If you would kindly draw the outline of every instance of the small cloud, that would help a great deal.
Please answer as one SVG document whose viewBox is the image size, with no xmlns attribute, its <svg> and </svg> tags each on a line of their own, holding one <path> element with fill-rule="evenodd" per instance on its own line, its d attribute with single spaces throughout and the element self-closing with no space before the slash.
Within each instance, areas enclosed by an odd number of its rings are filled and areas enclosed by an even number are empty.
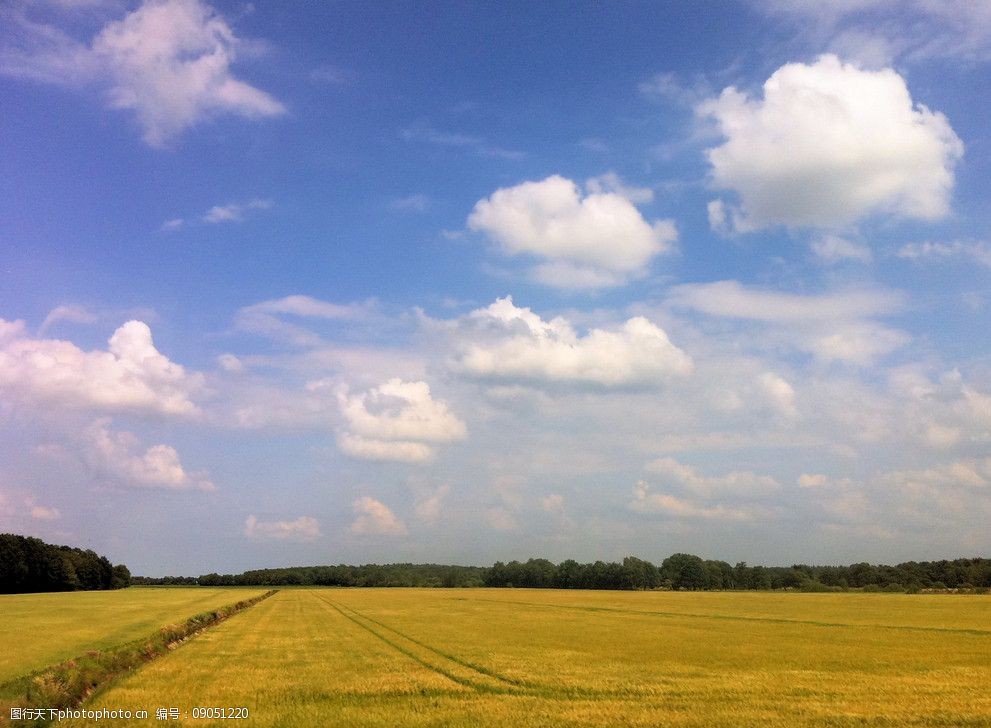
<svg viewBox="0 0 991 728">
<path fill-rule="evenodd" d="M 245 522 L 244 534 L 247 538 L 257 540 L 278 540 L 308 542 L 318 539 L 321 535 L 319 524 L 317 520 L 308 516 L 302 516 L 292 521 L 259 521 L 255 515 L 249 515 Z"/>
<path fill-rule="evenodd" d="M 30 516 L 35 519 L 42 520 L 55 520 L 60 519 L 61 515 L 58 509 L 35 505 L 30 510 Z"/>
<path fill-rule="evenodd" d="M 775 410 L 787 417 L 794 417 L 797 413 L 795 405 L 795 392 L 792 386 L 780 376 L 772 372 L 764 372 L 760 378 L 760 384 L 763 391 Z"/>
<path fill-rule="evenodd" d="M 430 204 L 430 198 L 423 194 L 414 194 L 406 197 L 394 200 L 391 204 L 392 209 L 403 212 L 412 212 L 421 213 L 426 211 Z"/>
<path fill-rule="evenodd" d="M 822 474 L 808 474 L 802 473 L 798 479 L 798 485 L 803 488 L 819 488 L 828 485 L 830 481 L 828 477 Z"/>
<path fill-rule="evenodd" d="M 341 451 L 352 458 L 371 461 L 388 462 L 424 463 L 433 459 L 435 452 L 432 446 L 419 442 L 409 441 L 368 438 L 346 432 L 340 432 L 337 436 L 337 444 Z"/>
<path fill-rule="evenodd" d="M 691 498 L 674 496 L 666 493 L 652 493 L 647 481 L 639 480 L 633 490 L 634 498 L 630 505 L 631 509 L 638 512 L 664 516 L 675 519 L 704 520 L 739 522 L 753 521 L 760 516 L 760 509 L 747 506 L 729 506 L 721 504 L 713 504 Z"/>
<path fill-rule="evenodd" d="M 352 70 L 346 69 L 331 65 L 322 65 L 311 70 L 309 77 L 311 81 L 315 83 L 341 87 L 349 85 L 355 82 L 358 78 L 358 74 Z"/>
<path fill-rule="evenodd" d="M 537 258 L 530 275 L 540 283 L 558 288 L 589 289 L 619 286 L 647 274 L 651 260 L 657 255 L 671 251 L 679 233 L 671 219 L 645 220 L 630 198 L 643 200 L 652 193 L 647 189 L 626 187 L 614 172 L 589 180 L 585 195 L 574 181 L 555 175 L 539 181 L 528 181 L 509 188 L 502 188 L 476 203 L 467 221 L 468 229 L 484 234 L 505 256 Z"/>
<path fill-rule="evenodd" d="M 434 521 L 440 516 L 444 501 L 450 490 L 449 485 L 441 485 L 426 496 L 418 501 L 415 507 L 415 512 L 418 518 L 428 521 Z"/>
<path fill-rule="evenodd" d="M 615 193 L 635 204 L 642 204 L 652 202 L 655 194 L 651 188 L 627 186 L 615 172 L 610 171 L 596 177 L 588 178 L 585 185 L 587 191 L 591 194 L 602 194 Z"/>
<path fill-rule="evenodd" d="M 428 383 L 422 381 L 408 382 L 395 378 L 360 394 L 351 394 L 346 386 L 341 388 L 337 392 L 340 409 L 347 423 L 347 430 L 338 433 L 338 445 L 345 454 L 362 459 L 384 461 L 423 462 L 433 458 L 435 444 L 464 440 L 468 433 L 465 424 L 452 413 L 445 402 L 433 400 Z"/>
<path fill-rule="evenodd" d="M 506 507 L 496 506 L 486 510 L 485 514 L 485 518 L 489 526 L 493 529 L 499 531 L 515 531 L 519 529 L 519 525 L 511 512 Z"/>
<path fill-rule="evenodd" d="M 773 494 L 780 489 L 778 482 L 770 476 L 756 474 L 750 471 L 733 471 L 723 475 L 709 476 L 701 474 L 694 468 L 679 462 L 672 457 L 665 457 L 649 462 L 646 467 L 647 471 L 657 476 L 667 485 L 674 486 L 688 494 L 707 499 L 728 497 L 743 498 Z"/>
<path fill-rule="evenodd" d="M 588 151 L 599 153 L 606 153 L 610 151 L 610 147 L 603 139 L 597 138 L 584 138 L 579 143 L 580 146 Z"/>
<path fill-rule="evenodd" d="M 125 487 L 212 491 L 216 489 L 204 472 L 187 472 L 181 464 L 178 453 L 173 447 L 162 444 L 151 446 L 141 453 L 138 438 L 130 432 L 114 432 L 109 429 L 110 418 L 102 418 L 92 423 L 82 434 L 83 456 L 92 469 L 99 475 L 110 478 Z"/>
<path fill-rule="evenodd" d="M 184 226 L 185 222 L 184 218 L 174 218 L 164 222 L 160 227 L 160 231 L 166 232 L 170 232 L 178 230 Z"/>
<path fill-rule="evenodd" d="M 209 209 L 202 218 L 204 222 L 214 224 L 228 222 L 242 222 L 249 211 L 258 210 L 264 210 L 272 208 L 274 204 L 272 200 L 266 199 L 254 199 L 246 203 L 231 203 L 227 205 L 219 206 L 215 206 Z"/>
<path fill-rule="evenodd" d="M 457 320 L 459 353 L 451 365 L 457 370 L 476 378 L 533 384 L 595 385 L 604 387 L 659 386 L 671 379 L 689 375 L 693 367 L 691 357 L 672 343 L 664 331 L 644 317 L 632 318 L 614 329 L 595 328 L 580 336 L 569 321 L 559 316 L 547 322 L 528 308 L 519 307 L 507 296 L 482 309 L 478 309 Z"/>
<path fill-rule="evenodd" d="M 63 305 L 57 307 L 48 313 L 38 331 L 38 335 L 43 336 L 50 326 L 60 321 L 68 321 L 73 323 L 88 324 L 93 323 L 97 321 L 97 316 L 81 306 L 73 305 Z"/>
<path fill-rule="evenodd" d="M 966 241 L 934 242 L 926 241 L 926 242 L 906 244 L 899 249 L 896 254 L 899 258 L 919 262 L 923 261 L 942 260 L 953 258 L 968 258 L 985 267 L 991 268 L 991 243 L 983 241 Z"/>
<path fill-rule="evenodd" d="M 706 97 L 711 95 L 711 90 L 707 83 L 700 77 L 692 84 L 685 84 L 679 79 L 678 75 L 672 72 L 657 73 L 652 77 L 638 85 L 639 92 L 646 98 L 688 108 L 692 108 Z"/>
<path fill-rule="evenodd" d="M 240 359 L 234 355 L 229 353 L 225 353 L 217 357 L 218 366 L 225 371 L 231 373 L 240 373 L 244 371 L 244 366 Z"/>
<path fill-rule="evenodd" d="M 377 304 L 373 299 L 360 303 L 338 304 L 303 295 L 291 295 L 282 298 L 263 301 L 240 309 L 237 314 L 235 324 L 237 329 L 302 347 L 314 347 L 323 344 L 324 340 L 314 331 L 286 320 L 286 317 L 356 322 L 369 319 L 376 313 Z"/>
<path fill-rule="evenodd" d="M 440 146 L 466 149 L 472 151 L 480 156 L 501 158 L 518 162 L 527 156 L 523 152 L 492 145 L 483 137 L 459 133 L 444 132 L 425 124 L 416 124 L 400 130 L 400 137 L 406 141 L 415 141 Z"/>
<path fill-rule="evenodd" d="M 350 529 L 352 533 L 363 535 L 380 535 L 401 536 L 407 533 L 406 525 L 395 516 L 389 508 L 379 501 L 367 496 L 363 496 L 354 501 L 353 506 L 356 517 Z"/>
<path fill-rule="evenodd" d="M 827 235 L 813 242 L 810 246 L 814 254 L 822 261 L 829 264 L 834 264 L 846 261 L 853 261 L 863 263 L 870 263 L 873 258 L 870 248 L 835 235 Z"/>
</svg>

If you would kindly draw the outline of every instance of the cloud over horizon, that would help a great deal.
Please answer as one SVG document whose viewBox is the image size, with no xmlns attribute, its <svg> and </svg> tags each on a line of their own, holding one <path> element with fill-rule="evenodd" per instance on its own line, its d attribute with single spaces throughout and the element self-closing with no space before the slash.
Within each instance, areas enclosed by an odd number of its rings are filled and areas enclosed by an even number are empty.
<svg viewBox="0 0 991 728">
<path fill-rule="evenodd" d="M 0 319 L 0 392 L 6 392 L 18 400 L 100 412 L 131 412 L 195 417 L 201 411 L 192 398 L 203 388 L 203 377 L 170 360 L 156 349 L 148 325 L 134 319 L 119 327 L 109 339 L 107 350 L 83 351 L 68 341 L 32 338 L 26 334 L 23 322 L 6 322 Z"/>
</svg>

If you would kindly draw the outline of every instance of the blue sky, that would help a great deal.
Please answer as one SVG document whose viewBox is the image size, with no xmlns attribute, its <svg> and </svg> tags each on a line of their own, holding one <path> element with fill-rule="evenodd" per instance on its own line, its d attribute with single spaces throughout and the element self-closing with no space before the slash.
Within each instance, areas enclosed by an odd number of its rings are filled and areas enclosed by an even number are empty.
<svg viewBox="0 0 991 728">
<path fill-rule="evenodd" d="M 987 555 L 991 494 L 991 262 L 987 75 L 991 53 L 991 13 L 979 3 L 881 0 L 597 4 L 541 3 L 320 4 L 305 7 L 192 0 L 19 0 L 0 13 L 0 529 L 92 547 L 144 574 L 197 573 L 296 563 L 419 561 L 478 563 L 532 556 L 617 559 L 631 553 L 658 561 L 675 550 L 752 563 L 887 561 Z"/>
</svg>

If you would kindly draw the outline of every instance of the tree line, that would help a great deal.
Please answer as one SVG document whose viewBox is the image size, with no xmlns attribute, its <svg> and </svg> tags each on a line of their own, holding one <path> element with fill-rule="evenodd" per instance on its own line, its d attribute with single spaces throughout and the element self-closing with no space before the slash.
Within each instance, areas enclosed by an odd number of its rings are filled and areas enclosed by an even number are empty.
<svg viewBox="0 0 991 728">
<path fill-rule="evenodd" d="M 686 590 L 762 590 L 841 591 L 850 589 L 900 592 L 930 589 L 986 589 L 991 587 L 991 559 L 976 558 L 921 562 L 906 562 L 894 566 L 859 563 L 846 566 L 819 566 L 798 564 L 786 567 L 763 566 L 704 559 L 691 554 L 677 553 L 665 558 L 660 565 L 630 555 L 621 562 L 602 562 L 581 563 L 569 559 L 556 564 L 546 559 L 530 559 L 526 561 L 497 562 L 490 567 L 425 564 L 350 565 L 293 567 L 247 571 L 240 574 L 208 574 L 198 577 L 133 577 L 134 584 L 196 584 L 204 586 L 294 586 L 433 587 L 503 587 L 634 590 L 659 589 Z"/>
<path fill-rule="evenodd" d="M 46 543 L 37 538 L 5 533 L 0 535 L 0 593 L 17 593 L 116 589 L 130 586 L 131 576 L 126 566 L 122 564 L 114 565 L 105 557 L 98 555 L 94 551 Z"/>
</svg>

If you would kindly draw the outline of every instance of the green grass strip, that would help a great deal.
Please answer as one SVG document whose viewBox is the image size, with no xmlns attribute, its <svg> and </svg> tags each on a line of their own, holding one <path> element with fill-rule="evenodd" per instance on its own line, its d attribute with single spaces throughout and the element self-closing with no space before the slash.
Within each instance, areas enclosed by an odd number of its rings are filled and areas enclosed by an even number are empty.
<svg viewBox="0 0 991 728">
<path fill-rule="evenodd" d="M 271 590 L 266 593 L 209 611 L 199 613 L 182 623 L 164 626 L 150 636 L 103 650 L 91 650 L 82 655 L 48 667 L 0 686 L 0 719 L 0 726 L 43 726 L 51 724 L 49 719 L 10 721 L 11 708 L 69 709 L 78 707 L 97 690 L 146 663 L 170 652 L 188 639 L 275 594 L 279 590 Z"/>
</svg>

